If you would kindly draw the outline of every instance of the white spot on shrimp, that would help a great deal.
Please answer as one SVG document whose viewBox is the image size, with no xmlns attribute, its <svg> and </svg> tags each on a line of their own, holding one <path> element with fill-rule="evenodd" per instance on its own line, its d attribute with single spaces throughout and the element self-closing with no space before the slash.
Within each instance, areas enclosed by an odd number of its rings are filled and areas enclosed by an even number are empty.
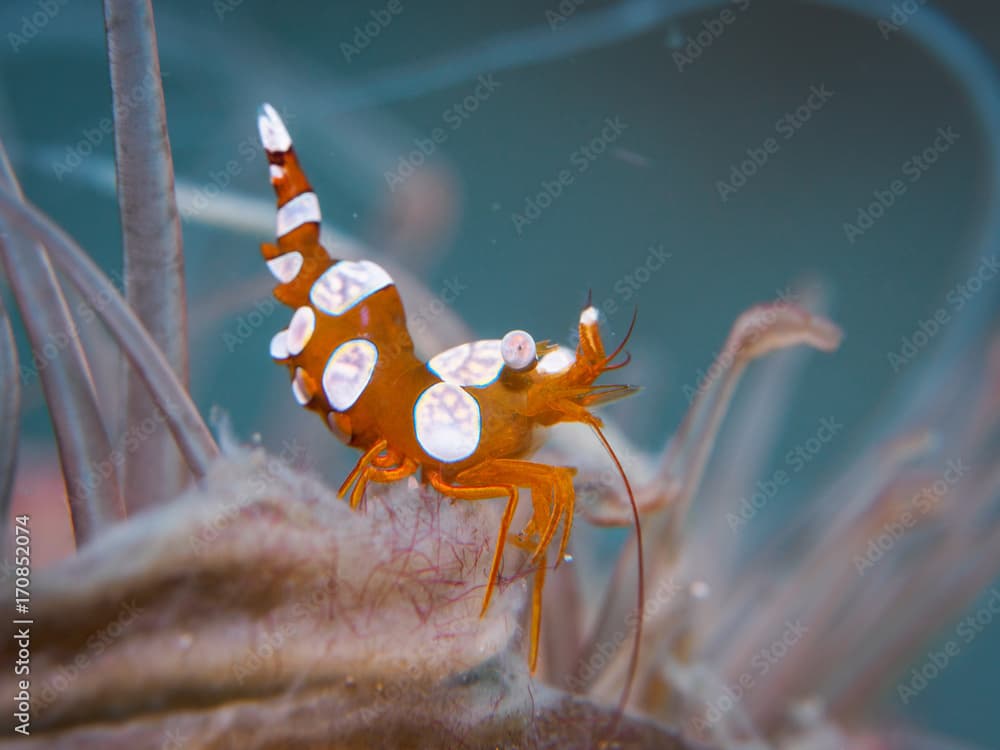
<svg viewBox="0 0 1000 750">
<path fill-rule="evenodd" d="M 274 335 L 270 343 L 270 354 L 274 359 L 279 360 L 287 359 L 290 355 L 287 344 L 287 339 L 288 331 L 283 329 Z"/>
<path fill-rule="evenodd" d="M 536 371 L 541 374 L 556 374 L 564 372 L 570 368 L 575 361 L 575 353 L 569 348 L 559 345 L 556 349 L 544 355 L 539 362 Z"/>
<path fill-rule="evenodd" d="M 293 280 L 297 276 L 301 269 L 303 264 L 303 256 L 297 250 L 284 254 L 267 262 L 268 269 L 277 280 L 283 283 L 287 283 Z"/>
<path fill-rule="evenodd" d="M 481 435 L 481 413 L 477 400 L 460 387 L 451 383 L 441 382 L 428 387 L 418 398 L 414 406 L 413 417 L 416 438 L 425 452 L 430 456 L 443 462 L 456 462 L 471 456 L 478 447 Z"/>
<path fill-rule="evenodd" d="M 592 325 L 598 322 L 598 309 L 592 305 L 583 310 L 580 317 L 580 325 Z"/>
<path fill-rule="evenodd" d="M 340 315 L 352 308 L 370 295 L 393 283 L 388 273 L 378 265 L 368 260 L 357 261 L 341 260 L 329 268 L 315 283 L 310 291 L 310 301 L 319 309 L 325 313 L 334 316 Z"/>
<path fill-rule="evenodd" d="M 537 355 L 536 344 L 532 336 L 524 330 L 512 330 L 505 335 L 501 342 L 501 351 L 502 357 L 507 366 L 514 370 L 525 370 L 535 363 Z"/>
<path fill-rule="evenodd" d="M 274 164 L 269 164 L 269 171 L 272 181 L 276 181 L 280 180 L 284 178 L 286 174 L 286 170 L 282 166 Z"/>
<path fill-rule="evenodd" d="M 276 236 L 280 238 L 306 223 L 312 222 L 321 223 L 321 214 L 319 200 L 314 192 L 306 192 L 297 196 L 278 208 L 276 220 Z"/>
<path fill-rule="evenodd" d="M 308 376 L 303 368 L 296 368 L 294 376 L 291 384 L 293 395 L 298 403 L 303 406 L 307 405 L 314 395 Z"/>
<path fill-rule="evenodd" d="M 288 151 L 292 145 L 290 136 L 281 118 L 273 107 L 267 103 L 263 103 L 258 110 L 258 128 L 262 144 L 267 151 L 278 153 Z"/>
<path fill-rule="evenodd" d="M 370 382 L 378 359 L 378 349 L 372 342 L 365 339 L 352 339 L 342 344 L 334 350 L 326 364 L 322 378 L 322 386 L 328 401 L 335 410 L 343 412 L 353 406 Z"/>
<path fill-rule="evenodd" d="M 496 380 L 504 365 L 504 359 L 501 353 L 501 340 L 491 339 L 466 343 L 453 347 L 438 354 L 428 361 L 427 366 L 430 371 L 446 382 L 456 385 L 479 387 L 488 385 Z"/>
<path fill-rule="evenodd" d="M 295 312 L 288 327 L 287 344 L 288 351 L 291 356 L 296 356 L 301 353 L 308 343 L 315 329 L 316 320 L 314 312 L 311 307 L 304 306 L 298 308 Z"/>
</svg>

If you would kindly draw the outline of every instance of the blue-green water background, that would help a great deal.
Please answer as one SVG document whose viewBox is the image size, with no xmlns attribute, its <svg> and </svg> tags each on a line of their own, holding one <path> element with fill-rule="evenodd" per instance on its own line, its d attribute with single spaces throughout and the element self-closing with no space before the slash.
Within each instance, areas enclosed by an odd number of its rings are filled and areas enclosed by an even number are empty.
<svg viewBox="0 0 1000 750">
<path fill-rule="evenodd" d="M 611 341 L 625 332 L 633 304 L 640 308 L 629 378 L 645 387 L 641 395 L 616 407 L 614 415 L 638 443 L 654 448 L 676 427 L 688 403 L 680 391 L 706 369 L 737 313 L 806 277 L 822 278 L 830 291 L 830 312 L 848 336 L 838 354 L 813 356 L 790 403 L 774 463 L 830 415 L 847 429 L 753 521 L 778 524 L 795 501 L 837 468 L 881 423 L 880 405 L 904 383 L 887 358 L 969 273 L 965 265 L 992 187 L 984 167 L 987 136 L 952 74 L 901 30 L 885 38 L 872 20 L 805 3 L 750 6 L 681 71 L 673 54 L 718 11 L 660 23 L 620 41 L 554 54 L 588 14 L 614 5 L 587 0 L 553 30 L 545 13 L 559 3 L 407 3 L 356 54 L 344 48 L 386 3 L 206 2 L 156 3 L 171 141 L 177 174 L 209 194 L 270 196 L 263 159 L 240 148 L 254 133 L 254 109 L 264 99 L 284 110 L 329 222 L 374 243 L 385 238 L 384 207 L 393 194 L 385 174 L 438 127 L 447 133 L 430 160 L 450 176 L 458 202 L 453 227 L 428 243 L 415 264 L 433 291 L 455 278 L 465 289 L 452 305 L 478 334 L 492 336 L 520 326 L 542 337 L 565 338 L 588 289 L 618 305 L 606 318 Z M 118 208 L 109 192 L 97 188 L 114 152 L 108 136 L 68 175 L 55 168 L 112 111 L 99 4 L 68 0 L 23 43 L 0 46 L 0 128 L 28 194 L 85 246 L 110 273 L 119 266 Z M 270 319 L 230 353 L 225 343 L 238 317 L 199 317 L 212 300 L 263 274 L 256 243 L 270 238 L 187 222 L 184 226 L 191 311 L 193 392 L 203 412 L 221 406 L 243 437 L 260 430 L 265 444 L 278 448 L 280 435 L 308 429 L 312 465 L 334 478 L 352 457 L 290 403 L 285 374 L 269 362 L 266 342 L 283 323 Z M 1000 653 L 1000 628 L 995 627 L 969 646 L 904 712 L 924 726 L 993 747 L 1000 746 L 992 715 Z M 961 137 L 864 235 L 849 243 L 843 227 L 903 170 L 904 162 L 930 145 L 939 127 L 952 127 Z M 519 234 L 512 216 L 564 169 L 575 169 L 573 154 L 599 134 L 608 117 L 627 125 L 614 142 Z M 493 73 L 496 88 L 455 126 L 445 115 L 475 91 L 477 75 L 494 72 L 469 63 L 487 43 L 532 27 L 537 33 L 505 49 L 523 62 Z M 993 60 L 1000 59 L 1000 12 L 971 1 L 936 4 Z M 781 146 L 740 191 L 721 201 L 716 183 L 769 136 Z M 814 85 L 835 93 L 790 139 L 774 134 L 777 119 L 803 104 Z M 630 295 L 620 284 L 660 244 L 671 259 Z M 49 440 L 46 413 L 36 384 L 24 430 L 29 439 Z M 5 35 L 42 6 L 19 1 L 0 10 Z M 902 369 L 906 376 L 934 354 L 930 346 Z"/>
</svg>

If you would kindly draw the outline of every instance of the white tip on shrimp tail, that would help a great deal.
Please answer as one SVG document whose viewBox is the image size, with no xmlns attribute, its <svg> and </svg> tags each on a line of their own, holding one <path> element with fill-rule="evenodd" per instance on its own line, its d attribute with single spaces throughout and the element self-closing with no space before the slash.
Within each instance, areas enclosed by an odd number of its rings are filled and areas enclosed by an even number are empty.
<svg viewBox="0 0 1000 750">
<path fill-rule="evenodd" d="M 292 141 L 285 125 L 276 110 L 269 103 L 263 103 L 258 110 L 258 127 L 262 144 L 267 151 L 276 153 L 288 151 L 292 145 Z"/>
</svg>

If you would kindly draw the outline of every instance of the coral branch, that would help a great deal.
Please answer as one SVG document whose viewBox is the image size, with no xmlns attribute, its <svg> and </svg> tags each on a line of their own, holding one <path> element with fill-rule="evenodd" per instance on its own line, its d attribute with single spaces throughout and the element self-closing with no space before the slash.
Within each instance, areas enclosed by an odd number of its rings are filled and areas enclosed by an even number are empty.
<svg viewBox="0 0 1000 750">
<path fill-rule="evenodd" d="M 104 0 L 104 12 L 114 111 L 117 186 L 123 237 L 126 299 L 161 350 L 182 385 L 188 382 L 187 326 L 181 230 L 174 190 L 174 179 L 151 0 Z M 152 434 L 135 446 L 123 468 L 125 493 L 130 510 L 167 501 L 178 493 L 187 476 L 176 448 L 160 421 L 140 375 L 129 368 L 126 374 L 127 425 L 139 425 L 150 419 L 157 425 Z"/>
<path fill-rule="evenodd" d="M 20 201 L 8 191 L 0 189 L 0 213 L 17 229 L 41 242 L 48 248 L 54 262 L 100 315 L 149 390 L 158 408 L 156 418 L 166 422 L 192 472 L 198 477 L 204 476 L 212 459 L 218 455 L 218 448 L 186 391 L 170 368 L 163 355 L 122 297 L 86 253 L 62 230 L 29 203 Z"/>
<path fill-rule="evenodd" d="M 98 472 L 98 466 L 111 455 L 110 443 L 100 413 L 89 367 L 79 340 L 79 335 L 45 249 L 41 244 L 33 246 L 20 237 L 0 238 L 0 255 L 36 357 L 45 363 L 38 370 L 54 429 L 77 545 L 86 542 L 103 527 L 124 517 L 125 512 L 114 466 L 109 464 L 107 473 Z M 23 200 L 23 193 L 0 143 L 0 185 L 7 200 L 16 208 Z M 16 433 L 20 426 L 15 419 L 10 425 Z"/>
</svg>

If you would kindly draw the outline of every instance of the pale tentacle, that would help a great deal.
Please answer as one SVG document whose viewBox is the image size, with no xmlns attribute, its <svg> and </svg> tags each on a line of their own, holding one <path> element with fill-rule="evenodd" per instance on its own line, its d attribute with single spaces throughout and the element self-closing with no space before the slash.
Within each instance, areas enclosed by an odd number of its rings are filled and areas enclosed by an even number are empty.
<svg viewBox="0 0 1000 750">
<path fill-rule="evenodd" d="M 103 527 L 125 517 L 125 510 L 114 465 L 109 460 L 112 454 L 111 444 L 100 413 L 90 369 L 66 301 L 44 246 L 32 244 L 20 236 L 0 241 L 0 254 L 33 348 L 38 357 L 43 357 L 51 342 L 66 341 L 65 345 L 39 367 L 39 374 L 53 424 L 77 545 L 84 543 Z M 0 143 L 0 192 L 12 208 L 19 209 L 25 200 L 3 147 Z M 97 470 L 103 463 L 108 465 L 107 475 Z M 16 226 L 17 222 L 7 215 L 8 222 Z"/>
<path fill-rule="evenodd" d="M 679 548 L 679 530 L 700 481 L 734 391 L 746 367 L 754 360 L 770 352 L 802 344 L 829 352 L 839 345 L 841 332 L 833 323 L 794 304 L 773 303 L 754 306 L 742 314 L 733 325 L 726 343 L 716 361 L 719 374 L 699 390 L 680 428 L 664 450 L 654 475 L 637 488 L 636 499 L 647 520 L 645 533 L 659 542 L 650 549 L 648 564 L 651 571 L 668 570 L 676 559 Z M 637 573 L 634 567 L 635 539 L 633 534 L 623 550 L 600 608 L 601 615 L 581 654 L 579 665 L 587 665 L 602 643 L 611 642 L 623 626 L 622 621 L 631 610 L 636 597 Z M 606 525 L 625 525 L 632 522 L 628 505 L 618 500 L 600 509 L 600 516 L 593 520 Z M 583 688 L 589 688 L 601 675 L 603 670 L 593 669 L 573 676 Z M 651 511 L 663 508 L 668 511 L 654 515 Z"/>
<path fill-rule="evenodd" d="M 162 352 L 182 385 L 187 387 L 189 366 L 183 246 L 178 208 L 174 192 L 174 176 L 151 0 L 104 0 L 104 16 L 113 101 L 116 179 L 123 240 L 125 291 L 128 302 Z M 156 404 L 151 400 L 143 379 L 133 368 L 126 368 L 126 424 L 131 427 L 152 419 L 156 428 L 134 447 L 134 453 L 123 466 L 123 481 L 126 500 L 132 510 L 158 505 L 177 496 L 189 475 L 167 430 L 163 429 Z"/>
<path fill-rule="evenodd" d="M 0 189 L 0 214 L 17 229 L 43 243 L 48 249 L 53 261 L 95 309 L 142 378 L 160 410 L 192 472 L 199 478 L 205 475 L 211 462 L 219 455 L 218 447 L 188 394 L 158 348 L 122 297 L 82 248 L 34 206 L 20 201 L 7 190 Z"/>
</svg>

